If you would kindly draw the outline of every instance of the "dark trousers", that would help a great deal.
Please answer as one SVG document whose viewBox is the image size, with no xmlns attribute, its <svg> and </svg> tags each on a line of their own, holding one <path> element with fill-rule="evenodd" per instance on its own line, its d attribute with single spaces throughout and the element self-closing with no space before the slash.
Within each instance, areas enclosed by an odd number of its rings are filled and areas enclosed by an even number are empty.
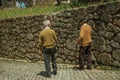
<svg viewBox="0 0 120 80">
<path fill-rule="evenodd" d="M 89 46 L 82 46 L 80 47 L 79 56 L 79 64 L 80 68 L 84 68 L 85 63 L 85 59 L 87 63 L 87 67 L 90 68 L 91 68 L 92 64 L 91 59 L 91 52 L 90 51 L 91 45 L 87 45 Z"/>
<path fill-rule="evenodd" d="M 45 63 L 46 72 L 49 74 L 51 74 L 50 59 L 52 62 L 52 66 L 53 70 L 57 70 L 56 60 L 55 59 L 55 55 L 56 51 L 55 48 L 43 48 L 44 59 Z"/>
</svg>

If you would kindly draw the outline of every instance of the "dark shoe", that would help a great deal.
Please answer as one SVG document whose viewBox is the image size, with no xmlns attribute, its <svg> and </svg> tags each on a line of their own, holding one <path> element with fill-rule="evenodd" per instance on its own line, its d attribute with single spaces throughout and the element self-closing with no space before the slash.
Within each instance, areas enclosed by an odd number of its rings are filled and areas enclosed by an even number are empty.
<svg viewBox="0 0 120 80">
<path fill-rule="evenodd" d="M 50 78 L 51 77 L 51 73 L 47 73 L 46 72 L 45 77 Z"/>
<path fill-rule="evenodd" d="M 57 75 L 57 71 L 53 71 L 53 75 Z"/>
<path fill-rule="evenodd" d="M 85 68 L 79 68 L 79 70 L 85 70 Z"/>
<path fill-rule="evenodd" d="M 83 67 L 79 67 L 78 70 L 85 70 L 85 68 Z"/>
<path fill-rule="evenodd" d="M 92 68 L 91 67 L 87 67 L 86 69 L 91 70 Z"/>
<path fill-rule="evenodd" d="M 51 76 L 52 75 L 48 74 L 44 77 L 50 78 Z"/>
</svg>

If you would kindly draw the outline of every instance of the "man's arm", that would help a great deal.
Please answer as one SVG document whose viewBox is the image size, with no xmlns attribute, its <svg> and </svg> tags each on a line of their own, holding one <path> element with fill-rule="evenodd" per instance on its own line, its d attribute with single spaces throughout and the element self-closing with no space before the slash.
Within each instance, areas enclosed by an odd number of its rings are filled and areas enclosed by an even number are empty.
<svg viewBox="0 0 120 80">
<path fill-rule="evenodd" d="M 56 32 L 54 30 L 53 33 L 54 31 L 53 36 L 56 43 L 57 44 L 58 43 L 57 38 Z"/>
<path fill-rule="evenodd" d="M 42 45 L 43 47 L 42 41 L 42 37 L 40 33 L 39 36 L 38 43 L 40 47 L 41 52 L 42 50 Z"/>
<path fill-rule="evenodd" d="M 83 40 L 84 33 L 81 29 L 80 34 L 80 35 L 77 41 L 78 44 L 81 44 Z"/>
</svg>

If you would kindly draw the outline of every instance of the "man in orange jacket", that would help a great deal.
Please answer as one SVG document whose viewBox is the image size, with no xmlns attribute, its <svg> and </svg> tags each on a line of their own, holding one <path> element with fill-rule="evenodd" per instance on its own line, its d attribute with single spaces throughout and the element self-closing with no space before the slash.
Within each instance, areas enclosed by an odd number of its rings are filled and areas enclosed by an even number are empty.
<svg viewBox="0 0 120 80">
<path fill-rule="evenodd" d="M 91 56 L 90 47 L 91 49 L 92 36 L 91 37 L 92 30 L 91 26 L 87 24 L 87 20 L 82 21 L 85 23 L 81 26 L 80 31 L 80 35 L 77 41 L 78 44 L 80 44 L 80 48 L 79 57 L 79 68 L 80 70 L 84 70 L 85 68 L 84 69 L 85 61 L 84 61 L 86 58 L 87 62 L 87 69 L 90 69 L 88 70 L 92 69 Z"/>
</svg>

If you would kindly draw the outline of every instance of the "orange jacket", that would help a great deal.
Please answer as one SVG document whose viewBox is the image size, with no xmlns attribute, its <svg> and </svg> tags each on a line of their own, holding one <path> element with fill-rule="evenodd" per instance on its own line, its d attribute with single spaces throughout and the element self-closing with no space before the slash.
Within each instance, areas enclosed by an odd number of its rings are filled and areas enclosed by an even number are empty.
<svg viewBox="0 0 120 80">
<path fill-rule="evenodd" d="M 91 26 L 86 23 L 85 23 L 81 26 L 80 31 L 80 35 L 78 39 L 78 43 L 82 45 L 82 46 L 86 46 L 90 44 L 92 41 L 92 37 L 91 36 L 92 30 Z"/>
</svg>

